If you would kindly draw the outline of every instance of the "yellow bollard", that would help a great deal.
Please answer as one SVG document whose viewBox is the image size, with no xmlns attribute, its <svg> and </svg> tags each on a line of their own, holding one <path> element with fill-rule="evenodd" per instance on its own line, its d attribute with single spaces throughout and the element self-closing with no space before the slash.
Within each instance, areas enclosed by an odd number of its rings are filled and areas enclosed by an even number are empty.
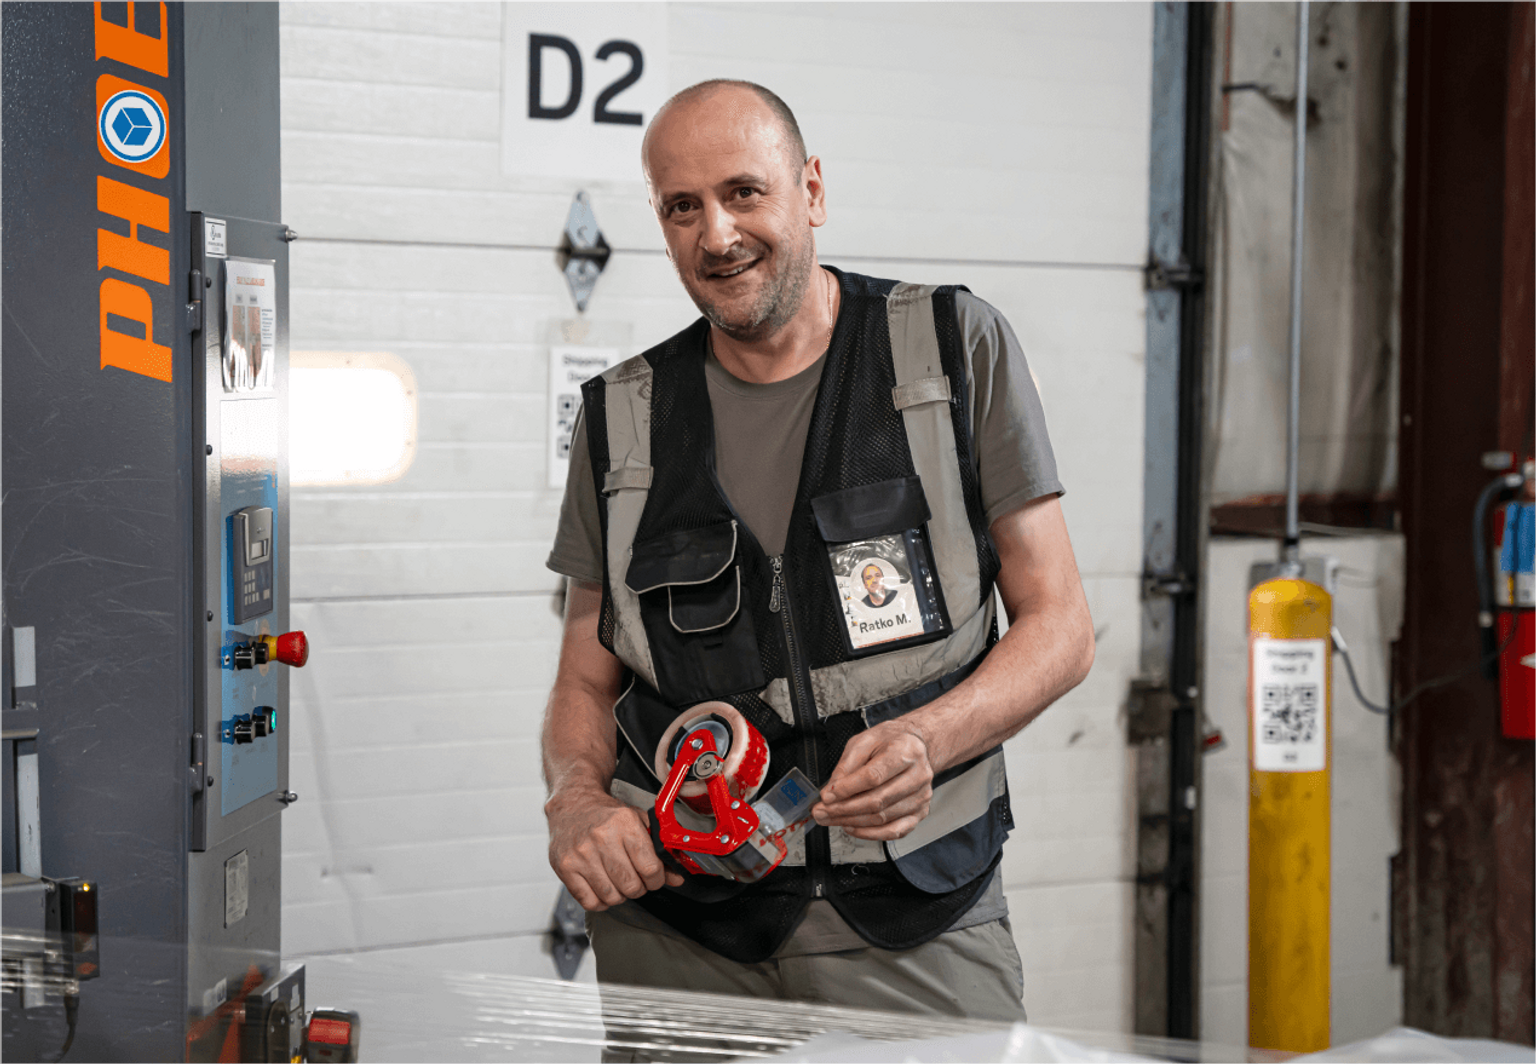
<svg viewBox="0 0 1536 1064">
<path fill-rule="evenodd" d="M 1249 747 L 1250 756 L 1248 1041 L 1251 1046 L 1297 1053 L 1319 1051 L 1330 1045 L 1330 913 L 1331 597 L 1323 587 L 1302 579 L 1276 578 L 1259 583 L 1250 594 Z"/>
</svg>

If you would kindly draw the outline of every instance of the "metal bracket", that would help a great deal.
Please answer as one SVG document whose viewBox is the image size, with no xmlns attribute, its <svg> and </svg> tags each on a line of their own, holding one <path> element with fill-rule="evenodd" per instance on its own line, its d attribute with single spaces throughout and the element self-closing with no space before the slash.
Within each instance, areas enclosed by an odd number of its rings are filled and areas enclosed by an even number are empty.
<svg viewBox="0 0 1536 1064">
<path fill-rule="evenodd" d="M 190 333 L 201 332 L 204 326 L 203 311 L 203 288 L 202 271 L 193 268 L 189 276 L 189 295 L 185 310 L 185 320 L 186 330 Z"/>
<path fill-rule="evenodd" d="M 1132 680 L 1128 701 L 1127 724 L 1127 740 L 1132 746 L 1167 739 L 1171 726 L 1172 714 L 1178 700 L 1163 681 L 1138 678 Z"/>
<path fill-rule="evenodd" d="M 596 283 L 612 252 L 598 225 L 588 195 L 584 192 L 578 192 L 568 214 L 558 253 L 558 263 L 567 280 L 578 312 L 584 312 L 595 288 Z"/>
<path fill-rule="evenodd" d="M 584 910 L 566 888 L 561 885 L 553 915 L 552 938 L 552 951 L 558 973 L 561 979 L 568 981 L 575 979 L 583 954 L 590 944 L 586 931 Z"/>
<path fill-rule="evenodd" d="M 1143 572 L 1142 577 L 1142 601 L 1162 596 L 1170 597 L 1193 596 L 1196 590 L 1196 581 L 1180 571 L 1169 573 L 1161 573 Z"/>
<path fill-rule="evenodd" d="M 204 791 L 211 777 L 206 777 L 206 740 L 204 734 L 200 732 L 194 732 L 191 741 L 191 756 L 190 777 L 192 794 L 197 795 Z"/>
<path fill-rule="evenodd" d="M 1149 291 L 1190 288 L 1197 288 L 1203 286 L 1205 280 L 1203 271 L 1193 268 L 1181 255 L 1178 261 L 1169 263 L 1149 253 L 1148 261 L 1143 269 L 1144 277 L 1144 288 Z"/>
<path fill-rule="evenodd" d="M 40 781 L 38 751 L 39 729 L 35 728 L 5 729 L 3 739 L 11 744 L 12 772 L 16 820 L 17 868 L 21 874 L 36 879 L 42 879 L 40 815 Z"/>
</svg>

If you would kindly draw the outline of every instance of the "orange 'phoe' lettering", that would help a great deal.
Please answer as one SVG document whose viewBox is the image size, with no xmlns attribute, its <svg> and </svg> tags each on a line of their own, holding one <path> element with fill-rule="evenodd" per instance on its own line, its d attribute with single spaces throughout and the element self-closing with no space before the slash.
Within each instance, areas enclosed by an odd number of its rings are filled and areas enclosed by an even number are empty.
<svg viewBox="0 0 1536 1064">
<path fill-rule="evenodd" d="M 102 368 L 113 367 L 167 382 L 172 380 L 172 348 L 153 343 L 153 310 L 151 297 L 142 287 L 109 277 L 103 281 L 100 290 L 100 356 Z M 145 334 L 142 339 L 109 328 L 109 315 L 115 315 L 139 323 L 144 327 Z"/>
<path fill-rule="evenodd" d="M 162 77 L 168 76 L 168 20 L 167 5 L 163 2 L 159 3 L 160 35 L 157 39 L 135 31 L 135 2 L 127 2 L 127 27 L 119 26 L 104 20 L 102 0 L 95 2 L 95 51 L 97 59 L 110 58 Z"/>
<path fill-rule="evenodd" d="M 100 211 L 130 222 L 128 237 L 98 228 L 98 269 L 110 267 L 162 284 L 169 284 L 170 270 L 168 250 L 144 243 L 138 237 L 138 226 L 146 226 L 162 232 L 169 232 L 169 201 L 167 197 L 154 194 L 98 175 L 98 207 Z"/>
</svg>

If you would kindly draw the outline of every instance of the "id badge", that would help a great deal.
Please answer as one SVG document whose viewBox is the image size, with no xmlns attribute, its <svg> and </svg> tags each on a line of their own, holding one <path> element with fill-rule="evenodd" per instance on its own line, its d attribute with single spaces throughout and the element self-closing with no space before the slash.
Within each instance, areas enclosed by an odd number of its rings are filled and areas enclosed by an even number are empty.
<svg viewBox="0 0 1536 1064">
<path fill-rule="evenodd" d="M 936 586 L 931 557 L 921 531 L 916 529 L 828 546 L 828 551 L 850 643 L 855 651 L 941 633 L 946 625 Z"/>
</svg>

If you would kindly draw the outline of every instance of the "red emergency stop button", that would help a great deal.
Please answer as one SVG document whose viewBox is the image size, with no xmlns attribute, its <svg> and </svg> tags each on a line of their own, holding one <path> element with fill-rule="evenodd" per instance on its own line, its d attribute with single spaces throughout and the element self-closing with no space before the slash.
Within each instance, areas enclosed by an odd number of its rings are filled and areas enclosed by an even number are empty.
<svg viewBox="0 0 1536 1064">
<path fill-rule="evenodd" d="M 351 1024 L 346 1020 L 316 1016 L 309 1024 L 308 1032 L 310 1041 L 335 1045 L 347 1045 L 351 1039 Z"/>
<path fill-rule="evenodd" d="M 359 1060 L 360 1018 L 357 1011 L 332 1008 L 317 1008 L 312 1014 L 305 1031 L 304 1060 L 314 1062 L 336 1062 L 340 1064 L 354 1064 Z"/>
<path fill-rule="evenodd" d="M 262 641 L 267 644 L 268 652 L 267 659 L 284 663 L 293 667 L 302 667 L 307 663 L 309 647 L 306 635 L 303 631 L 294 631 L 276 637 L 269 635 L 262 637 Z"/>
</svg>

